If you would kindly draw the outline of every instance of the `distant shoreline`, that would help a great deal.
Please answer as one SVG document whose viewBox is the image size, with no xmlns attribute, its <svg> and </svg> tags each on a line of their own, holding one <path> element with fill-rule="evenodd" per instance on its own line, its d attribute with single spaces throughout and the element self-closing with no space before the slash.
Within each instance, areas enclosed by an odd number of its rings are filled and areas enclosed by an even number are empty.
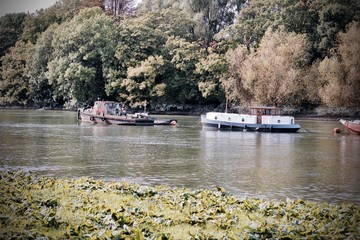
<svg viewBox="0 0 360 240">
<path fill-rule="evenodd" d="M 332 107 L 325 107 L 322 106 L 318 107 L 310 108 L 308 109 L 283 107 L 283 115 L 290 115 L 294 116 L 298 120 L 308 120 L 331 121 L 336 121 L 342 118 L 360 119 L 360 109 L 354 108 L 346 108 L 342 107 L 338 108 Z M 164 109 L 155 108 L 154 110 L 150 110 L 148 114 L 155 115 L 172 115 L 193 116 L 197 116 L 211 111 L 220 112 L 224 111 L 220 105 L 220 107 L 208 106 L 198 106 L 190 105 L 178 106 L 173 105 L 169 106 L 165 106 Z M 31 107 L 11 106 L 0 106 L 0 109 L 27 110 L 39 110 L 62 111 L 76 111 L 76 109 L 69 109 L 57 107 L 53 108 L 48 107 L 40 108 Z M 232 108 L 229 112 L 235 113 L 236 112 L 242 113 L 246 113 L 248 107 L 240 107 L 236 108 Z"/>
</svg>

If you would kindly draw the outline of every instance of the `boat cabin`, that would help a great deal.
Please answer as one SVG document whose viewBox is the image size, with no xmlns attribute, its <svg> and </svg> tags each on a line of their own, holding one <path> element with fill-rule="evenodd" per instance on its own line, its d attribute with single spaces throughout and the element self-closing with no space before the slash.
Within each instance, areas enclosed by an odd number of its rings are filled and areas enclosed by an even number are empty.
<svg viewBox="0 0 360 240">
<path fill-rule="evenodd" d="M 250 107 L 250 115 L 256 115 L 257 119 L 257 124 L 261 124 L 265 122 L 266 118 L 267 117 L 263 118 L 263 116 L 280 116 L 281 114 L 281 109 L 276 107 Z"/>
<path fill-rule="evenodd" d="M 281 109 L 276 107 L 250 107 L 250 114 L 253 115 L 261 116 L 264 115 L 281 115 Z"/>
<path fill-rule="evenodd" d="M 117 115 L 119 116 L 126 115 L 126 111 L 124 107 L 120 106 L 120 103 L 111 101 L 96 101 L 94 104 L 93 110 L 93 114 L 98 115 L 104 116 L 107 115 Z"/>
<path fill-rule="evenodd" d="M 293 117 L 289 116 L 283 116 L 281 115 L 282 113 L 280 108 L 276 107 L 250 107 L 250 115 L 256 116 L 256 123 L 259 124 L 294 124 L 295 122 Z"/>
</svg>

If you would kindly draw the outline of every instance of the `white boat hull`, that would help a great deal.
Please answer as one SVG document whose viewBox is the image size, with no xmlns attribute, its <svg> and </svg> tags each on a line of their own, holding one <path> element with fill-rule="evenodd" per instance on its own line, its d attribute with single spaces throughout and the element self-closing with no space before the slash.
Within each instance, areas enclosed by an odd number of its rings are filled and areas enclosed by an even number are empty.
<svg viewBox="0 0 360 240">
<path fill-rule="evenodd" d="M 274 116 L 273 123 L 269 118 L 264 118 L 265 121 L 262 121 L 262 123 L 257 123 L 257 119 L 256 116 L 235 114 L 230 114 L 216 113 L 216 116 L 214 118 L 214 112 L 206 115 L 201 115 L 201 121 L 203 128 L 208 129 L 220 130 L 243 131 L 271 132 L 295 133 L 301 128 L 299 124 L 295 124 L 292 117 L 282 116 Z"/>
</svg>

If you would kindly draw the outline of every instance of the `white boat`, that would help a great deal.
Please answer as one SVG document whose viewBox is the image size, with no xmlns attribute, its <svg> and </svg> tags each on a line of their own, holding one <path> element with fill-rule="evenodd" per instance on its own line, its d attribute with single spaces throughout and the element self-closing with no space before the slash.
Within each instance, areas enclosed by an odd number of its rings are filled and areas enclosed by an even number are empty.
<svg viewBox="0 0 360 240">
<path fill-rule="evenodd" d="M 281 109 L 276 107 L 250 107 L 250 114 L 220 113 L 222 112 L 209 112 L 201 116 L 201 121 L 203 128 L 223 130 L 246 131 L 273 132 L 282 132 L 295 133 L 301 128 L 299 124 L 295 124 L 295 119 L 291 116 L 281 116 Z"/>
</svg>

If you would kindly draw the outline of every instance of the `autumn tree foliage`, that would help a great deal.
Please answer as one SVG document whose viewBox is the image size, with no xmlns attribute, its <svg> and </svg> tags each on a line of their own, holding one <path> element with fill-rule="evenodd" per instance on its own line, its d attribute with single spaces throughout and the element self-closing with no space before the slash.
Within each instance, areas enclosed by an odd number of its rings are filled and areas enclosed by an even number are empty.
<svg viewBox="0 0 360 240">
<path fill-rule="evenodd" d="M 319 80 L 321 85 L 319 93 L 321 98 L 324 103 L 330 106 L 341 107 L 339 106 L 352 107 L 360 107 L 360 44 L 360 22 L 353 22 L 348 25 L 346 32 L 339 33 L 338 38 L 339 44 L 336 52 L 333 56 L 325 58 L 318 66 L 319 76 Z"/>
<path fill-rule="evenodd" d="M 270 27 L 266 32 L 258 48 L 247 54 L 244 47 L 230 52 L 229 65 L 229 72 L 232 77 L 233 86 L 237 86 L 236 97 L 244 101 L 270 105 L 282 105 L 287 104 L 296 106 L 301 104 L 305 97 L 305 88 L 303 78 L 305 73 L 304 69 L 308 63 L 308 44 L 306 36 L 293 33 L 289 33 L 283 30 L 279 30 L 273 31 Z"/>
<path fill-rule="evenodd" d="M 244 85 L 244 80 L 243 76 L 244 74 L 242 66 L 247 60 L 251 52 L 243 45 L 239 45 L 236 49 L 230 49 L 226 54 L 226 58 L 228 69 L 228 77 L 224 77 L 221 82 L 224 87 L 225 91 L 227 95 L 227 98 L 233 102 L 241 104 L 246 104 L 251 102 L 253 98 L 253 92 L 249 88 Z"/>
</svg>

